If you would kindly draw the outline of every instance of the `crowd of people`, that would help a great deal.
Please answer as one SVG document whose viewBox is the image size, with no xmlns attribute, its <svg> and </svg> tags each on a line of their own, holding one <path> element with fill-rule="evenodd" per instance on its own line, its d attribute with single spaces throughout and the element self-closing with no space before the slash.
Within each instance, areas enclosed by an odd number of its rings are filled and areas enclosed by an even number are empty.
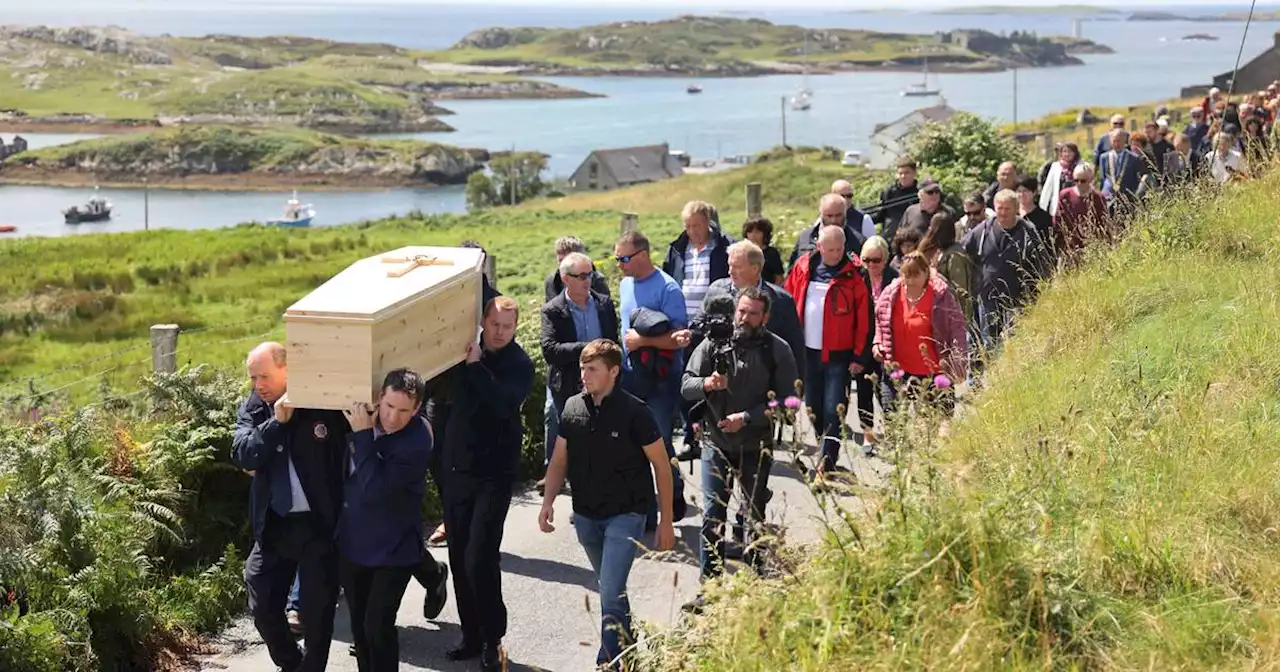
<svg viewBox="0 0 1280 672">
<path fill-rule="evenodd" d="M 747 567 L 768 571 L 760 546 L 781 409 L 807 408 L 819 444 L 807 477 L 815 487 L 827 487 L 847 463 L 848 438 L 868 457 L 878 451 L 876 398 L 884 415 L 908 408 L 953 413 L 956 386 L 979 380 L 985 353 L 1005 339 L 1018 314 L 1054 270 L 1075 264 L 1092 241 L 1110 242 L 1151 193 L 1201 179 L 1224 182 L 1260 172 L 1274 145 L 1279 83 L 1239 104 L 1226 104 L 1215 89 L 1176 136 L 1161 114 L 1130 135 L 1121 116 L 1094 150 L 1097 168 L 1070 142 L 1034 175 L 1009 162 L 997 167 L 991 186 L 948 203 L 940 183 L 919 177 L 910 157 L 898 161 L 895 180 L 865 212 L 853 204 L 853 185 L 840 179 L 818 199 L 816 221 L 800 232 L 785 266 L 769 218 L 747 218 L 736 240 L 708 202 L 692 201 L 682 210 L 683 232 L 662 249 L 637 229 L 621 234 L 611 255 L 622 278 L 615 292 L 577 237 L 556 240 L 557 268 L 547 277 L 538 352 L 546 364 L 543 500 L 537 526 L 554 532 L 556 497 L 568 491 L 576 536 L 599 582 L 602 620 L 597 664 L 615 670 L 634 639 L 626 583 L 642 539 L 661 552 L 674 548 L 674 524 L 691 514 L 678 463 L 701 460 L 699 564 L 704 581 L 723 573 L 733 537 Z M 534 361 L 514 338 L 520 306 L 485 283 L 481 334 L 454 368 L 430 381 L 405 368 L 387 374 L 376 405 L 356 404 L 342 412 L 292 408 L 282 400 L 287 390 L 287 351 L 278 343 L 261 343 L 246 360 L 253 391 L 240 408 L 234 439 L 233 462 L 253 475 L 251 506 L 255 544 L 244 570 L 251 614 L 276 666 L 288 672 L 325 669 L 340 590 L 351 612 L 352 654 L 362 672 L 399 669 L 396 614 L 411 578 L 425 586 L 424 618 L 436 619 L 446 604 L 451 576 L 463 637 L 446 655 L 452 660 L 478 659 L 481 671 L 503 669 L 507 614 L 502 592 L 500 549 L 524 437 L 520 408 L 533 390 Z M 424 541 L 422 506 L 428 474 L 440 493 L 445 521 Z M 448 541 L 448 565 L 433 559 L 428 542 Z M 728 504 L 735 486 L 743 504 L 731 521 Z M 701 595 L 685 607 L 701 610 Z"/>
</svg>

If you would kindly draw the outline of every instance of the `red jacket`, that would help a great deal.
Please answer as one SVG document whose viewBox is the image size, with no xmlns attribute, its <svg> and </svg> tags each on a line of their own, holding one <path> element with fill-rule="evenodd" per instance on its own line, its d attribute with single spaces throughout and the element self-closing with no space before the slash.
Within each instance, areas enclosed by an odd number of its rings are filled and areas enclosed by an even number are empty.
<svg viewBox="0 0 1280 672">
<path fill-rule="evenodd" d="M 859 258 L 853 257 L 843 262 L 827 293 L 824 307 L 822 361 L 829 361 L 831 352 L 853 351 L 856 361 L 868 366 L 871 358 L 873 307 L 869 277 Z M 804 310 L 808 286 L 812 272 L 821 262 L 821 254 L 815 250 L 803 261 L 794 265 L 785 282 L 785 288 L 795 299 L 796 310 L 803 326 L 805 318 Z"/>
</svg>

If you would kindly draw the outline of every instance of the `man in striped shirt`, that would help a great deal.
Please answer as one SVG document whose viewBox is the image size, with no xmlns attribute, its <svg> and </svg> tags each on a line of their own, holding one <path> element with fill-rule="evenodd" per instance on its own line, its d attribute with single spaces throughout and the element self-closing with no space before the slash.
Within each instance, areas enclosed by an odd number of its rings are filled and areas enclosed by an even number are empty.
<svg viewBox="0 0 1280 672">
<path fill-rule="evenodd" d="M 717 222 L 715 209 L 710 204 L 700 201 L 690 201 L 681 211 L 685 231 L 670 244 L 662 269 L 680 285 L 685 301 L 689 324 L 697 335 L 697 326 L 703 313 L 702 303 L 712 282 L 728 277 L 728 248 L 733 241 L 722 232 Z M 693 433 L 687 419 L 688 403 L 680 407 L 685 433 L 684 449 L 676 455 L 683 460 L 699 459 L 700 451 L 694 446 Z M 696 336 L 684 353 L 687 358 L 700 341 Z"/>
</svg>

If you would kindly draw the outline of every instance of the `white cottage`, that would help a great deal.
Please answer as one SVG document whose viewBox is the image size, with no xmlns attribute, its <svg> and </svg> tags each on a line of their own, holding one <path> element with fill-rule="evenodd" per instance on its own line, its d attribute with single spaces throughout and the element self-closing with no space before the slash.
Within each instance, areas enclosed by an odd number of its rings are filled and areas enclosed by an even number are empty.
<svg viewBox="0 0 1280 672">
<path fill-rule="evenodd" d="M 898 158 L 905 153 L 906 139 L 915 129 L 929 122 L 944 122 L 958 112 L 944 103 L 935 106 L 918 109 L 890 123 L 877 125 L 871 137 L 869 162 L 871 168 L 887 170 L 895 168 Z"/>
</svg>

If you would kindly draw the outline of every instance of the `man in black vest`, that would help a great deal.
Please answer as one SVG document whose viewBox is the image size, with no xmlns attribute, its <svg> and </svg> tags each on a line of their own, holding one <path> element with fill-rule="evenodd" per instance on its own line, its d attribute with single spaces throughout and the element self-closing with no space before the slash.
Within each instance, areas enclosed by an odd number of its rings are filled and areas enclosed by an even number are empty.
<svg viewBox="0 0 1280 672">
<path fill-rule="evenodd" d="M 481 669 L 487 672 L 502 670 L 504 654 L 500 645 L 507 628 L 507 613 L 501 591 L 500 545 L 516 479 L 523 436 L 521 407 L 532 389 L 534 371 L 532 362 L 514 338 L 518 317 L 518 303 L 509 297 L 496 297 L 486 304 L 482 321 L 481 346 L 469 342 L 464 365 L 453 370 L 453 402 L 443 442 L 442 464 L 445 483 L 443 498 L 456 600 L 463 634 L 460 644 L 445 655 L 452 661 L 481 657 Z"/>
<path fill-rule="evenodd" d="M 343 499 L 342 463 L 351 429 L 341 412 L 291 408 L 281 400 L 287 388 L 286 350 L 279 343 L 269 342 L 255 347 L 246 360 L 254 390 L 238 411 L 231 458 L 237 467 L 253 472 L 251 504 L 255 542 L 244 569 L 250 613 L 275 665 L 289 672 L 322 672 L 326 667 L 331 643 L 338 588 L 338 565 L 334 534 Z M 300 582 L 300 608 L 305 630 L 305 651 L 299 650 L 286 623 L 285 603 L 296 574 Z"/>
<path fill-rule="evenodd" d="M 580 353 L 581 378 L 584 390 L 567 400 L 549 472 L 538 524 L 543 532 L 553 532 L 554 501 L 567 475 L 571 482 L 575 531 L 599 581 L 601 605 L 601 645 L 597 654 L 596 665 L 620 670 L 622 651 L 634 641 L 626 589 L 629 573 L 645 530 L 646 517 L 652 501 L 655 474 L 660 513 L 655 550 L 668 551 L 674 546 L 673 509 L 673 475 L 668 463 L 664 441 L 651 412 L 643 402 L 620 388 L 622 350 L 616 342 L 600 339 L 587 344 Z"/>
</svg>

